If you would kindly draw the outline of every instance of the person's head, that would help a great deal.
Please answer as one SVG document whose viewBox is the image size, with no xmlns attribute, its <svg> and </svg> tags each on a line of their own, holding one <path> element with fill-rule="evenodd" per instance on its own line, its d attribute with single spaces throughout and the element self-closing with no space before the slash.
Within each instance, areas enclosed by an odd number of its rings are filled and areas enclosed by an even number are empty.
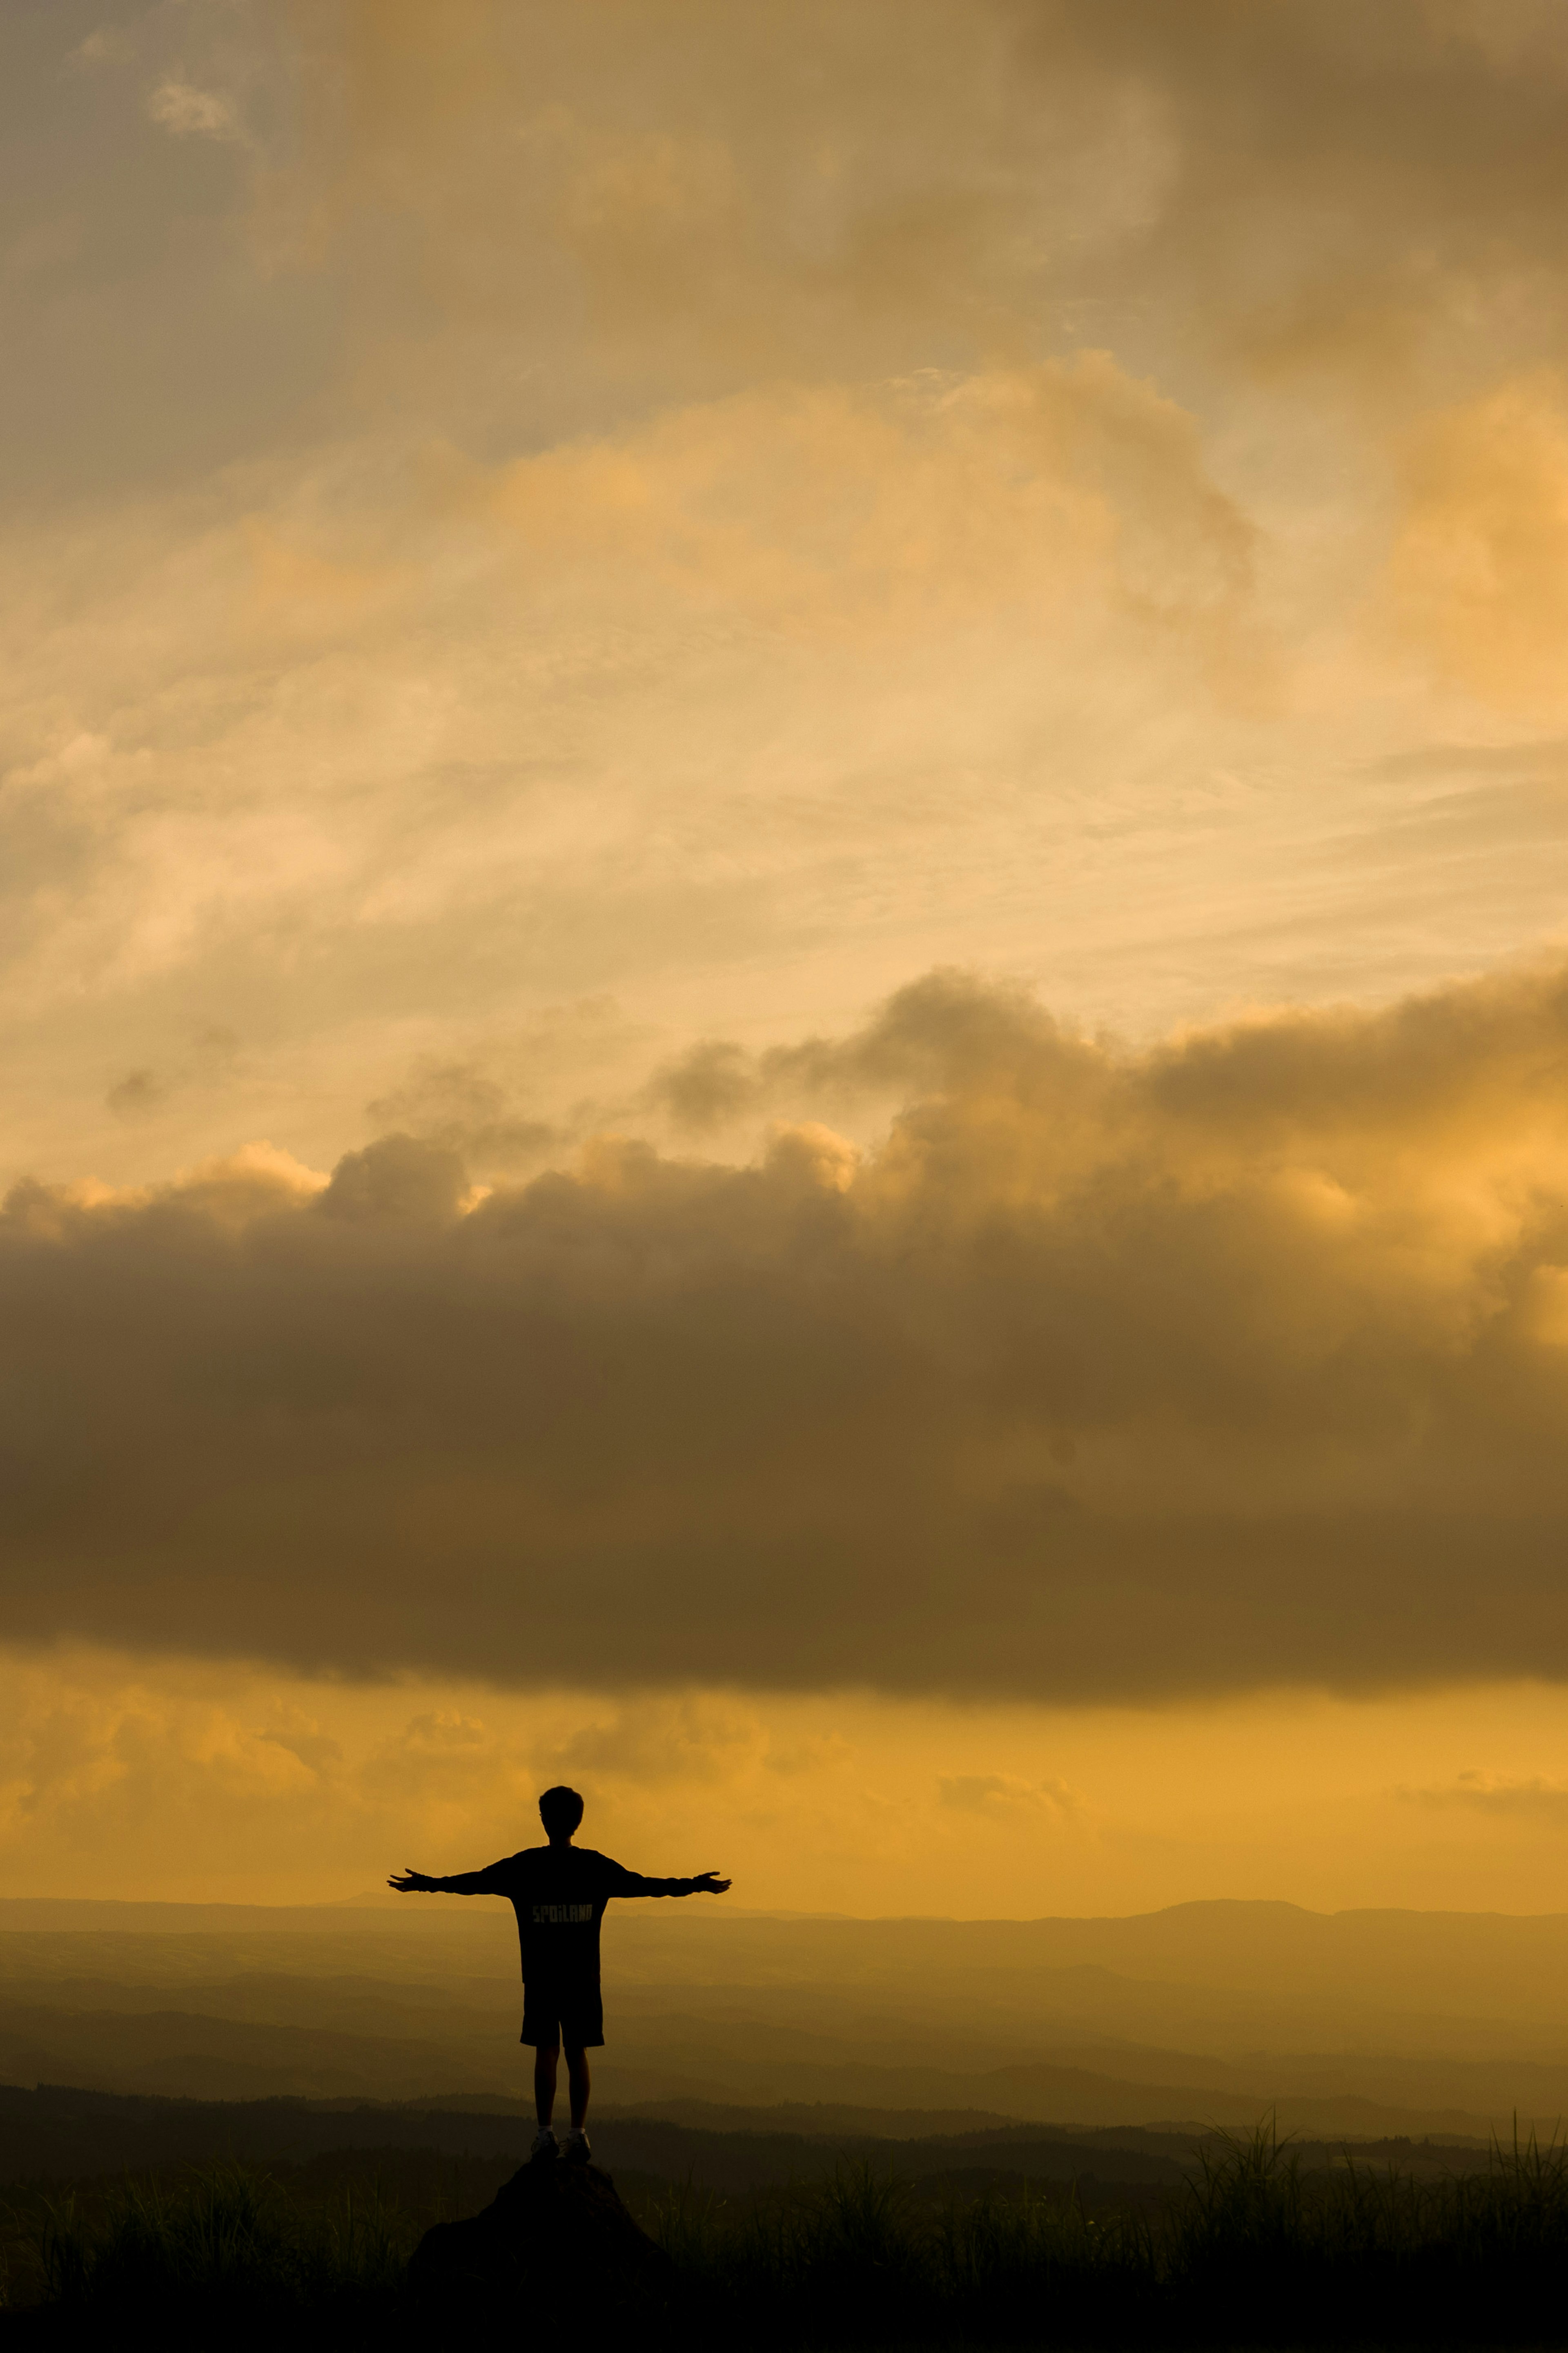
<svg viewBox="0 0 1568 2353">
<path fill-rule="evenodd" d="M 552 1844 L 567 1843 L 583 1819 L 584 1800 L 578 1793 L 566 1786 L 555 1786 L 542 1793 L 538 1801 L 540 1815 L 548 1838 Z"/>
</svg>

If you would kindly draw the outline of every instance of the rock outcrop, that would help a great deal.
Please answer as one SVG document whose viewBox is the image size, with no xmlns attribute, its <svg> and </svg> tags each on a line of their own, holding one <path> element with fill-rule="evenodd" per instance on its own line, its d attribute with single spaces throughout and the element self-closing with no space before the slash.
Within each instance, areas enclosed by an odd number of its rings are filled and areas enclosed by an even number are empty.
<svg viewBox="0 0 1568 2353">
<path fill-rule="evenodd" d="M 488 2208 L 471 2218 L 434 2226 L 422 2238 L 409 2264 L 408 2290 L 416 2304 L 451 2312 L 500 2309 L 516 2323 L 584 2316 L 649 2321 L 667 2307 L 674 2273 L 668 2258 L 637 2223 L 616 2193 L 611 2177 L 597 2168 L 555 2160 L 527 2164 L 504 2185 Z"/>
</svg>

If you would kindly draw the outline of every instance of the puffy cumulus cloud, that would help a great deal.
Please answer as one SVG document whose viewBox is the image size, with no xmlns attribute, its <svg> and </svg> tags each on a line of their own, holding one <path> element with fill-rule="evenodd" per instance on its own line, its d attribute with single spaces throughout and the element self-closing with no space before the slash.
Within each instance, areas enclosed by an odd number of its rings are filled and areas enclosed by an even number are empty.
<svg viewBox="0 0 1568 2353">
<path fill-rule="evenodd" d="M 393 1130 L 458 1153 L 484 1176 L 541 1166 L 607 1124 L 625 1105 L 610 1080 L 618 1060 L 646 1060 L 647 1037 L 607 997 L 537 1009 L 510 1026 L 504 1037 L 491 1037 L 456 1055 L 419 1054 L 398 1083 L 365 1105 L 365 1116 L 376 1134 Z M 552 1105 L 552 1117 L 539 1115 L 543 1103 Z"/>
<path fill-rule="evenodd" d="M 421 1667 L 523 1684 L 865 1686 L 1087 1700 L 1296 1681 L 1359 1685 L 1568 1668 L 1568 1616 L 1560 1577 L 1568 1358 L 1542 1303 L 1568 1262 L 1568 981 L 1553 973 L 1456 987 L 1374 1015 L 1289 1016 L 1193 1034 L 1138 1057 L 1062 1032 L 1030 999 L 940 974 L 902 993 L 864 1033 L 808 1049 L 823 1081 L 893 1084 L 903 1103 L 880 1145 L 861 1154 L 811 1122 L 785 1122 L 753 1166 L 683 1161 L 608 1136 L 529 1184 L 473 1192 L 455 1152 L 394 1135 L 342 1160 L 327 1185 L 266 1151 L 131 1197 L 20 1187 L 7 1200 L 0 1251 L 7 1396 L 5 1615 L 13 1636 L 79 1635 L 371 1674 Z"/>
</svg>

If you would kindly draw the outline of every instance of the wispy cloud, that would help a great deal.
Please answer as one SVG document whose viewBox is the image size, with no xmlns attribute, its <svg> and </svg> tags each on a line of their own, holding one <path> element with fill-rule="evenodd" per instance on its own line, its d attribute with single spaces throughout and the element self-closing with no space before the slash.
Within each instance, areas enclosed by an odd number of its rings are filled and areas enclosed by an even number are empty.
<svg viewBox="0 0 1568 2353">
<path fill-rule="evenodd" d="M 1080 1795 L 1059 1779 L 1031 1781 L 1011 1774 L 939 1776 L 938 1784 L 939 1801 L 942 1808 L 1001 1822 L 1015 1823 L 1034 1814 L 1058 1819 L 1077 1815 L 1083 1808 Z"/>
<path fill-rule="evenodd" d="M 201 137 L 230 143 L 247 144 L 250 141 L 235 100 L 222 91 L 201 89 L 187 81 L 171 78 L 159 83 L 147 95 L 146 105 L 150 118 L 175 135 Z"/>
<path fill-rule="evenodd" d="M 1515 1777 L 1469 1770 L 1460 1773 L 1451 1783 L 1399 1789 L 1400 1797 L 1427 1809 L 1471 1810 L 1499 1815 L 1526 1817 L 1568 1825 L 1568 1780 L 1556 1781 L 1539 1776 Z"/>
</svg>

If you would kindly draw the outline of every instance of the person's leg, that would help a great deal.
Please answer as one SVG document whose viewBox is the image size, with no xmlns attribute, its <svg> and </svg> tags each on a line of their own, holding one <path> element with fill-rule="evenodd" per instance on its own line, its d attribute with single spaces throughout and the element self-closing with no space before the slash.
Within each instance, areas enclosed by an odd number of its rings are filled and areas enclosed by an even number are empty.
<svg viewBox="0 0 1568 2353">
<path fill-rule="evenodd" d="M 552 2121 L 557 2078 L 557 2070 L 560 2052 L 559 2043 L 539 2044 L 535 2050 L 534 2087 L 537 2124 L 542 2128 L 548 2126 Z M 573 2074 L 574 2121 L 575 2121 L 575 2078 Z"/>
<path fill-rule="evenodd" d="M 567 2041 L 566 2047 L 569 2089 L 571 2126 L 574 2130 L 580 2130 L 584 2126 L 591 2089 L 591 2075 L 587 2053 L 584 2048 Z"/>
</svg>

